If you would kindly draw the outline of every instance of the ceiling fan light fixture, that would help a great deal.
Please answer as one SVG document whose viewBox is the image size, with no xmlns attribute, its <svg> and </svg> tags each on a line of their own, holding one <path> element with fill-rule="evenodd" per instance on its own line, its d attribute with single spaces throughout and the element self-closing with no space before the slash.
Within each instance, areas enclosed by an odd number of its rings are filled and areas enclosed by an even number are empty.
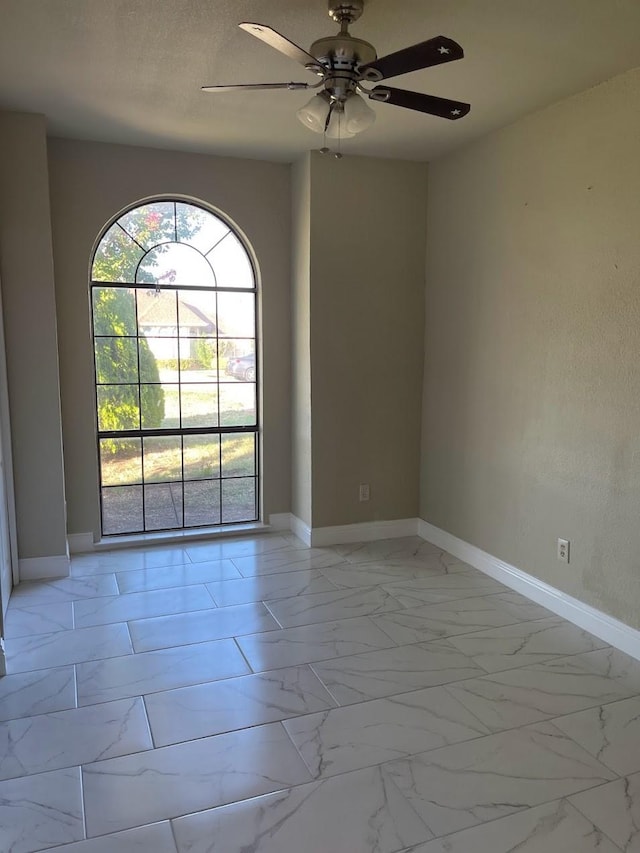
<svg viewBox="0 0 640 853">
<path fill-rule="evenodd" d="M 375 122 L 376 114 L 359 94 L 353 93 L 346 101 L 344 105 L 344 123 L 347 133 L 354 135 L 368 129 Z"/>
<path fill-rule="evenodd" d="M 296 114 L 299 120 L 304 126 L 313 131 L 319 133 L 323 133 L 330 107 L 329 101 L 325 93 L 323 92 L 313 96 L 304 106 L 297 110 Z"/>
<path fill-rule="evenodd" d="M 344 109 L 342 104 L 336 104 L 333 108 L 330 121 L 326 131 L 326 137 L 330 139 L 341 140 L 355 137 L 356 133 L 348 129 Z"/>
</svg>

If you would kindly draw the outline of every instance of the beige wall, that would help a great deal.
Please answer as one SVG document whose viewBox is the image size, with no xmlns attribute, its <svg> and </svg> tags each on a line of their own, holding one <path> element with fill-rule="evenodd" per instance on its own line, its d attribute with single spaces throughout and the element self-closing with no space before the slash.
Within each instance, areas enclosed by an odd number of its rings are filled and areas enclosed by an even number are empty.
<svg viewBox="0 0 640 853">
<path fill-rule="evenodd" d="M 124 207 L 154 195 L 186 196 L 206 202 L 228 215 L 246 236 L 254 250 L 260 272 L 264 390 L 263 428 L 264 514 L 290 511 L 290 315 L 289 294 L 290 272 L 290 170 L 288 166 L 122 146 L 53 139 L 49 146 L 56 294 L 60 340 L 60 372 L 70 533 L 99 532 L 99 522 L 93 376 L 88 293 L 88 269 L 94 242 L 108 220 Z"/>
<path fill-rule="evenodd" d="M 5 330 L 19 557 L 23 559 L 66 555 L 66 530 L 55 305 L 45 121 L 42 116 L 0 112 L 0 269 Z"/>
<path fill-rule="evenodd" d="M 527 118 L 430 166 L 421 516 L 429 522 L 635 626 L 640 627 L 640 159 L 637 152 L 640 131 L 640 71 L 633 71 Z M 556 560 L 556 538 L 571 539 L 571 564 L 567 566 Z"/>
<path fill-rule="evenodd" d="M 306 155 L 293 165 L 292 174 L 292 279 L 291 283 L 292 355 L 292 495 L 291 513 L 309 526 L 312 522 L 311 407 L 310 299 L 311 181 L 311 168 L 310 155 Z"/>
<path fill-rule="evenodd" d="M 312 151 L 310 181 L 311 220 L 310 285 L 312 456 L 312 527 L 414 517 L 418 510 L 420 426 L 424 313 L 426 202 L 427 165 L 382 159 L 345 157 L 341 160 Z M 358 484 L 370 483 L 371 499 L 366 503 L 358 502 Z"/>
</svg>

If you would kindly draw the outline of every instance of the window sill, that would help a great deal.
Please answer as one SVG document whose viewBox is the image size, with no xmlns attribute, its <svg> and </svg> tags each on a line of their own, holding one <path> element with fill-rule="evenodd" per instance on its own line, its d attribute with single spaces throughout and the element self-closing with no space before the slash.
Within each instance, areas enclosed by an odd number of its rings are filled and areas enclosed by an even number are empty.
<svg viewBox="0 0 640 853">
<path fill-rule="evenodd" d="M 199 528 L 187 530 L 179 530 L 163 531 L 141 534 L 119 535 L 105 537 L 94 543 L 93 550 L 97 551 L 160 545 L 185 543 L 189 544 L 195 541 L 223 539 L 248 534 L 257 534 L 268 533 L 272 531 L 271 525 L 259 522 L 223 526 L 221 527 Z"/>
</svg>

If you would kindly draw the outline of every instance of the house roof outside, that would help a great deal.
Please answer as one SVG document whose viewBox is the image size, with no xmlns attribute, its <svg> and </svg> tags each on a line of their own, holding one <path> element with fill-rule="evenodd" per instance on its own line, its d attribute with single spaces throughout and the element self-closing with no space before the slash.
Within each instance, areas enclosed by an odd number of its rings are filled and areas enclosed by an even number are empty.
<svg viewBox="0 0 640 853">
<path fill-rule="evenodd" d="M 176 312 L 173 300 L 159 298 L 155 291 L 147 292 L 138 291 L 138 324 L 142 328 L 176 327 Z M 216 334 L 218 330 L 215 321 L 199 308 L 179 298 L 180 326 L 184 328 L 196 329 L 202 334 Z"/>
</svg>

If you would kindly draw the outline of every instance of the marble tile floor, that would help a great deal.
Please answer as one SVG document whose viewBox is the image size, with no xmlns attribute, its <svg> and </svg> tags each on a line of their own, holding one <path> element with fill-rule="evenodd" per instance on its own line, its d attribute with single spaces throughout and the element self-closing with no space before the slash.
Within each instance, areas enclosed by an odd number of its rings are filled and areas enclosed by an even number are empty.
<svg viewBox="0 0 640 853">
<path fill-rule="evenodd" d="M 82 853 L 448 853 L 640 853 L 640 663 L 416 537 L 328 548 L 308 548 L 288 533 L 75 556 L 69 579 L 20 584 L 10 602 L 6 630 L 9 675 L 0 680 L 0 851 L 14 853 L 54 850 Z"/>
</svg>

